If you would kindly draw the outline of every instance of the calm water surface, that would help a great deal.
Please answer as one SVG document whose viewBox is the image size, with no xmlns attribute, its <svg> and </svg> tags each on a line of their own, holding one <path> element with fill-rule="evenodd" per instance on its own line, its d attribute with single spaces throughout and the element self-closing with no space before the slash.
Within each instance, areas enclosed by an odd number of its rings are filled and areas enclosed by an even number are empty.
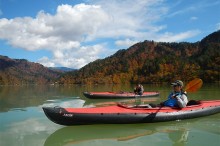
<svg viewBox="0 0 220 146">
<path fill-rule="evenodd" d="M 194 119 L 178 121 L 156 123 L 136 124 L 95 125 L 89 125 L 73 126 L 67 127 L 55 124 L 47 119 L 42 110 L 43 106 L 81 107 L 102 106 L 113 104 L 120 100 L 93 100 L 85 98 L 82 93 L 84 91 L 132 91 L 133 85 L 114 86 L 110 85 L 84 86 L 73 85 L 71 86 L 0 86 L 0 146 L 72 146 L 70 145 L 79 146 L 104 146 L 110 146 L 114 145 L 121 146 L 133 145 L 138 146 L 138 145 L 161 146 L 216 146 L 220 145 L 220 114 Z M 205 100 L 220 99 L 220 88 L 219 84 L 208 84 L 210 85 L 205 85 L 197 92 L 188 94 L 189 99 Z M 144 85 L 146 91 L 159 91 L 161 96 L 150 98 L 124 101 L 122 102 L 146 103 L 153 102 L 157 103 L 166 99 L 171 89 L 169 86 Z"/>
</svg>

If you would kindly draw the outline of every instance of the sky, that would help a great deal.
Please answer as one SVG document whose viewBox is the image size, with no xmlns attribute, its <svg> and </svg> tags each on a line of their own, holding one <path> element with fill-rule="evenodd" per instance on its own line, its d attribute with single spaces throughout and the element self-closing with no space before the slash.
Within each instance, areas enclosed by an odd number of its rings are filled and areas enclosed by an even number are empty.
<svg viewBox="0 0 220 146">
<path fill-rule="evenodd" d="M 14 59 L 26 59 L 29 61 L 39 63 L 48 67 L 66 67 L 78 69 L 93 61 L 107 57 L 122 49 L 126 49 L 136 43 L 148 40 L 158 42 L 195 42 L 199 41 L 208 35 L 220 29 L 220 0 L 0 0 L 0 55 L 7 56 Z"/>
</svg>

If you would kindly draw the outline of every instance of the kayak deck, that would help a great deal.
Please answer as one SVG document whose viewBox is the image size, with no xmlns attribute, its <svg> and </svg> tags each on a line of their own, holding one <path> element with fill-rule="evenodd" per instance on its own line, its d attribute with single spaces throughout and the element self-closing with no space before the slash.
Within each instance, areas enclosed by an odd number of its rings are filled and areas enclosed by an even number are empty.
<svg viewBox="0 0 220 146">
<path fill-rule="evenodd" d="M 200 104 L 196 105 L 194 105 L 188 106 L 182 109 L 173 107 L 159 107 L 151 108 L 133 107 L 128 107 L 124 106 L 124 107 L 116 105 L 114 106 L 101 107 L 83 108 L 65 108 L 66 111 L 72 113 L 149 113 L 162 112 L 166 113 L 168 112 L 185 111 L 190 111 L 207 107 L 218 106 L 220 106 L 220 100 L 216 100 L 217 103 L 219 103 L 215 105 L 211 104 L 214 102 L 205 101 L 201 101 Z"/>
</svg>

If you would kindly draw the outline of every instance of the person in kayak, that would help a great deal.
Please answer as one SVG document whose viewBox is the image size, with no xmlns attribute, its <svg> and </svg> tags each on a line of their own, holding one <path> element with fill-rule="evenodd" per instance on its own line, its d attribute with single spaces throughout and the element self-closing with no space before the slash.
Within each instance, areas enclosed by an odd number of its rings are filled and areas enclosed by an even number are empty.
<svg viewBox="0 0 220 146">
<path fill-rule="evenodd" d="M 137 84 L 137 85 L 134 89 L 134 93 L 137 95 L 143 95 L 144 89 L 142 85 L 141 84 Z"/>
<path fill-rule="evenodd" d="M 160 104 L 163 106 L 174 107 L 176 107 L 182 108 L 186 107 L 186 106 L 188 102 L 188 101 L 187 97 L 186 92 L 183 91 L 183 87 L 184 85 L 182 81 L 181 80 L 177 80 L 174 82 L 170 84 L 173 86 L 173 92 L 170 93 L 168 97 L 168 100 L 167 100 Z"/>
</svg>

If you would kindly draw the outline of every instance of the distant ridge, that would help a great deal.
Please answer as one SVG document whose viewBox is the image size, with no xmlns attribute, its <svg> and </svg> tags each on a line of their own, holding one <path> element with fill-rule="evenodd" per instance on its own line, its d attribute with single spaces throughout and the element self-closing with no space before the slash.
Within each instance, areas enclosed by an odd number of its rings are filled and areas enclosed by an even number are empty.
<svg viewBox="0 0 220 146">
<path fill-rule="evenodd" d="M 49 67 L 49 69 L 57 71 L 65 72 L 76 71 L 78 69 L 74 69 L 65 67 Z"/>
<path fill-rule="evenodd" d="M 53 83 L 54 80 L 58 78 L 59 78 L 62 73 L 57 71 L 51 70 L 38 63 L 36 63 L 30 62 L 24 59 L 12 59 L 6 56 L 1 56 L 0 54 L 0 85 L 15 85 L 34 84 L 46 84 Z"/>
</svg>

